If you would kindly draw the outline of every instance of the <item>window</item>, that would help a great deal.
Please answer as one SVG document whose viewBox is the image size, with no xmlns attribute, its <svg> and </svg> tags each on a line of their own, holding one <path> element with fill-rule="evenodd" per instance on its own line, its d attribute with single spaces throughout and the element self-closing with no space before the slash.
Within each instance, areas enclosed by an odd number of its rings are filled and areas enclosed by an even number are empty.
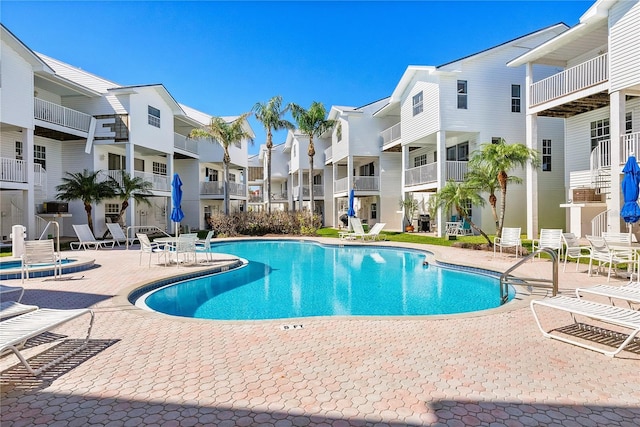
<svg viewBox="0 0 640 427">
<path fill-rule="evenodd" d="M 205 168 L 205 177 L 209 178 L 207 180 L 212 182 L 214 181 L 218 181 L 218 170 L 213 169 L 209 168 Z"/>
<path fill-rule="evenodd" d="M 125 170 L 126 168 L 126 158 L 127 157 L 112 153 L 108 153 L 108 170 Z"/>
<path fill-rule="evenodd" d="M 423 93 L 422 91 L 417 94 L 413 96 L 413 116 L 415 116 L 423 111 Z"/>
<path fill-rule="evenodd" d="M 465 209 L 469 218 L 473 217 L 472 216 L 472 204 L 470 199 L 465 199 L 462 204 L 463 209 Z"/>
<path fill-rule="evenodd" d="M 46 170 L 46 147 L 38 145 L 34 145 L 34 164 L 39 164 L 43 167 L 42 168 Z"/>
<path fill-rule="evenodd" d="M 167 168 L 166 164 L 157 162 L 153 162 L 153 173 L 158 175 L 162 175 L 166 176 L 167 174 Z"/>
<path fill-rule="evenodd" d="M 22 160 L 23 158 L 23 146 L 21 141 L 16 141 L 15 144 L 15 159 L 18 160 Z"/>
<path fill-rule="evenodd" d="M 425 165 L 428 163 L 427 158 L 427 153 L 416 156 L 414 159 L 414 167 L 418 167 L 424 165 Z"/>
<path fill-rule="evenodd" d="M 236 182 L 236 174 L 234 173 L 229 173 L 229 182 Z"/>
<path fill-rule="evenodd" d="M 631 112 L 627 112 L 625 116 L 625 134 L 629 134 L 632 133 L 633 129 L 633 125 L 632 114 Z"/>
<path fill-rule="evenodd" d="M 437 151 L 434 151 L 433 156 L 433 160 L 435 164 L 437 161 Z"/>
<path fill-rule="evenodd" d="M 377 203 L 372 203 L 370 207 L 370 218 L 373 219 L 377 219 Z"/>
<path fill-rule="evenodd" d="M 503 140 L 501 137 L 492 137 L 491 142 L 493 144 L 498 144 L 504 141 Z"/>
<path fill-rule="evenodd" d="M 521 89 L 520 85 L 511 85 L 511 111 L 517 113 L 521 112 Z"/>
<path fill-rule="evenodd" d="M 160 110 L 151 106 L 148 106 L 148 124 L 158 128 L 160 128 Z"/>
<path fill-rule="evenodd" d="M 144 160 L 142 159 L 134 158 L 134 170 L 144 172 L 145 170 L 144 166 L 145 164 Z"/>
<path fill-rule="evenodd" d="M 374 176 L 374 164 L 372 161 L 371 163 L 364 165 L 360 166 L 359 171 L 359 175 L 362 176 Z"/>
<path fill-rule="evenodd" d="M 604 119 L 595 121 L 590 123 L 591 135 L 591 150 L 596 149 L 601 141 L 609 139 L 610 132 L 609 127 L 609 119 L 608 118 Z"/>
<path fill-rule="evenodd" d="M 468 161 L 469 151 L 469 142 L 467 141 L 453 146 L 447 147 L 446 152 L 446 161 Z"/>
<path fill-rule="evenodd" d="M 467 81 L 465 80 L 458 80 L 457 83 L 457 108 L 460 109 L 467 109 Z"/>
<path fill-rule="evenodd" d="M 313 176 L 313 184 L 316 185 L 322 185 L 322 175 L 320 174 Z"/>
<path fill-rule="evenodd" d="M 551 171 L 551 140 L 549 139 L 543 139 L 542 142 L 542 170 L 545 171 Z"/>
<path fill-rule="evenodd" d="M 342 139 L 342 124 L 343 123 L 339 122 L 336 128 L 336 138 L 337 142 L 340 142 Z"/>
<path fill-rule="evenodd" d="M 105 203 L 105 214 L 108 215 L 119 214 L 120 210 L 120 205 L 117 203 Z"/>
</svg>

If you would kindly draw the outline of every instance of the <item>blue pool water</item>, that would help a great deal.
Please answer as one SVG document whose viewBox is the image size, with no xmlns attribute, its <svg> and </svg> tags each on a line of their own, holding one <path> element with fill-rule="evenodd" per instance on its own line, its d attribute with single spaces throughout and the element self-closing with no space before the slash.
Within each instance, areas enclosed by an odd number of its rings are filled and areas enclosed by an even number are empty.
<svg viewBox="0 0 640 427">
<path fill-rule="evenodd" d="M 21 261 L 17 261 L 11 260 L 13 261 L 4 261 L 0 262 L 0 270 L 19 269 L 21 268 Z M 76 261 L 74 259 L 62 259 L 62 264 L 65 264 Z M 53 264 L 35 264 L 31 266 L 34 267 L 43 266 L 52 266 L 53 268 Z"/>
<path fill-rule="evenodd" d="M 217 244 L 212 248 L 214 252 L 232 254 L 249 260 L 248 266 L 224 273 L 187 280 L 164 287 L 148 295 L 144 303 L 153 310 L 176 316 L 225 320 L 275 319 L 320 316 L 399 316 L 449 314 L 483 310 L 500 306 L 499 280 L 494 277 L 423 264 L 426 254 L 418 251 L 370 246 L 328 246 L 309 242 L 260 240 L 256 241 L 240 241 Z M 511 288 L 509 298 L 515 293 Z"/>
</svg>

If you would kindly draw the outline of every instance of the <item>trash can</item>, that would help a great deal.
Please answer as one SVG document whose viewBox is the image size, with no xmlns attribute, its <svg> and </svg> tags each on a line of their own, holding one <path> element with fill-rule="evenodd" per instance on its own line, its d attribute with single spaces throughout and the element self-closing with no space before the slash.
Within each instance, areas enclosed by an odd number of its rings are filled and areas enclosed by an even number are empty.
<svg viewBox="0 0 640 427">
<path fill-rule="evenodd" d="M 430 232 L 430 216 L 431 215 L 425 214 L 419 216 L 418 227 L 421 232 Z"/>
</svg>

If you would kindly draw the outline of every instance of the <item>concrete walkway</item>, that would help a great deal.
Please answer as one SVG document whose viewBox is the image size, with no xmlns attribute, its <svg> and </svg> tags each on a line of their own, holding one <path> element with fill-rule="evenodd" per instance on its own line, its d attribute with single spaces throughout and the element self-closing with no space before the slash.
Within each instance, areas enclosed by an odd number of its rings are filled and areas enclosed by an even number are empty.
<svg viewBox="0 0 640 427">
<path fill-rule="evenodd" d="M 133 308 L 125 296 L 143 283 L 177 273 L 178 268 L 154 264 L 139 266 L 139 251 L 118 249 L 63 253 L 67 256 L 93 256 L 100 267 L 66 276 L 64 281 L 30 279 L 22 302 L 53 308 L 93 307 L 97 315 L 89 348 L 36 378 L 30 376 L 11 354 L 0 358 L 2 380 L 0 421 L 3 427 L 32 426 L 131 426 L 148 425 L 171 426 L 419 426 L 640 426 L 640 344 L 614 358 L 543 337 L 535 325 L 525 292 L 502 308 L 481 313 L 443 317 L 385 318 L 308 318 L 295 320 L 304 328 L 283 331 L 281 321 L 229 322 L 174 318 Z M 57 349 L 74 345 L 85 330 L 84 319 L 77 319 L 30 342 L 25 354 L 47 361 Z M 502 271 L 515 264 L 512 255 L 495 258 L 488 252 L 420 245 L 404 245 L 433 251 L 440 260 Z M 606 277 L 587 277 L 585 265 L 577 273 L 573 263 L 560 275 L 561 293 L 569 295 L 574 287 L 606 282 Z M 550 272 L 549 261 L 537 260 L 523 266 L 522 275 L 543 277 Z M 570 325 L 569 316 L 550 312 L 544 317 L 552 325 Z M 20 280 L 8 280 L 2 284 L 20 286 Z M 180 273 L 203 267 L 180 267 Z M 622 285 L 622 278 L 611 281 Z"/>
</svg>

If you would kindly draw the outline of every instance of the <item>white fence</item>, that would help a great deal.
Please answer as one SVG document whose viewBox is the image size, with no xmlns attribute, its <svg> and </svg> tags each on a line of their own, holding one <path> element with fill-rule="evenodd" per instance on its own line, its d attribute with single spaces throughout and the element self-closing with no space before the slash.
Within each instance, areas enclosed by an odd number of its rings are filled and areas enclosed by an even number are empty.
<svg viewBox="0 0 640 427">
<path fill-rule="evenodd" d="M 47 101 L 35 97 L 34 102 L 34 117 L 40 120 L 85 132 L 89 131 L 91 116 L 87 114 Z"/>
<path fill-rule="evenodd" d="M 27 176 L 26 161 L 10 158 L 1 157 L 0 160 L 0 180 L 9 182 L 26 183 L 27 181 Z M 36 163 L 34 166 L 34 186 L 39 187 L 46 186 L 46 177 L 47 179 L 46 171 L 41 165 Z"/>
<path fill-rule="evenodd" d="M 200 183 L 200 195 L 215 195 L 224 196 L 224 181 L 204 181 Z M 246 196 L 246 185 L 241 183 L 229 182 L 228 185 L 229 191 L 229 195 L 238 196 Z"/>
<path fill-rule="evenodd" d="M 401 138 L 401 128 L 400 123 L 392 126 L 379 133 L 382 139 L 382 146 L 398 140 Z"/>
</svg>

